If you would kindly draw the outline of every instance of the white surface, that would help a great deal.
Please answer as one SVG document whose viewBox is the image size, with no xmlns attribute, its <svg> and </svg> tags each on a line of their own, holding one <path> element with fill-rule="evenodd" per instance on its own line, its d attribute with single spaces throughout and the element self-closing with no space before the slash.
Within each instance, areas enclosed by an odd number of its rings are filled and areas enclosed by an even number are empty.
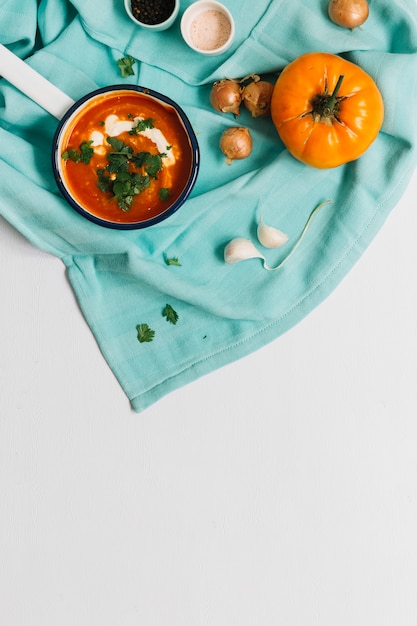
<svg viewBox="0 0 417 626">
<path fill-rule="evenodd" d="M 135 414 L 102 357 L 78 309 L 60 262 L 32 247 L 4 221 L 0 223 L 0 616 L 4 626 L 383 626 L 417 626 L 417 218 L 417 174 L 409 189 L 357 266 L 325 302 L 289 333 L 256 353 L 171 394 L 141 414 Z"/>
</svg>

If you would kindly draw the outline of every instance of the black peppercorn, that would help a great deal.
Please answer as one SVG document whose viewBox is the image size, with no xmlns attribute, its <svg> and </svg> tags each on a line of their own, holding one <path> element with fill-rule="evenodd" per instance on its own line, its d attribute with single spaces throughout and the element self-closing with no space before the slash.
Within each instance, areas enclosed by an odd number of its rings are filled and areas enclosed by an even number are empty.
<svg viewBox="0 0 417 626">
<path fill-rule="evenodd" d="M 131 9 L 134 16 L 138 21 L 148 25 L 155 25 L 163 22 L 169 18 L 173 11 L 175 6 L 175 0 L 131 0 Z"/>
</svg>

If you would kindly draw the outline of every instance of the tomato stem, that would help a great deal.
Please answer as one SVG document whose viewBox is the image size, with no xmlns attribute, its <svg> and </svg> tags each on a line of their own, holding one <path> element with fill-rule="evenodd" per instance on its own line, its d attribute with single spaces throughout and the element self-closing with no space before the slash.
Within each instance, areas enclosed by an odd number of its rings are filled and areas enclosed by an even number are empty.
<svg viewBox="0 0 417 626">
<path fill-rule="evenodd" d="M 337 83 L 333 92 L 327 104 L 326 110 L 327 109 L 329 110 L 329 114 L 333 113 L 333 110 L 336 103 L 337 98 L 344 76 L 345 75 L 341 74 L 338 79 Z"/>
</svg>

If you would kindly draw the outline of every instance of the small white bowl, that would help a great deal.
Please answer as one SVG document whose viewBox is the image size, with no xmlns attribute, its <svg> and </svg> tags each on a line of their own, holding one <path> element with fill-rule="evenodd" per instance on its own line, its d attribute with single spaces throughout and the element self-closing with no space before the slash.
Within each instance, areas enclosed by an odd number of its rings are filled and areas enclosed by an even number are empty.
<svg viewBox="0 0 417 626">
<path fill-rule="evenodd" d="M 164 21 L 159 23 L 153 24 L 148 24 L 137 19 L 133 13 L 131 5 L 131 0 L 124 0 L 125 9 L 128 15 L 135 24 L 147 29 L 155 31 L 162 31 L 168 29 L 174 22 L 179 12 L 180 6 L 180 0 L 174 0 L 174 7 L 172 12 L 170 16 Z"/>
<path fill-rule="evenodd" d="M 210 56 L 222 54 L 230 47 L 234 39 L 235 33 L 235 28 L 233 16 L 225 6 L 216 0 L 197 0 L 186 9 L 181 18 L 181 30 L 182 36 L 187 45 L 195 51 L 201 54 Z"/>
</svg>

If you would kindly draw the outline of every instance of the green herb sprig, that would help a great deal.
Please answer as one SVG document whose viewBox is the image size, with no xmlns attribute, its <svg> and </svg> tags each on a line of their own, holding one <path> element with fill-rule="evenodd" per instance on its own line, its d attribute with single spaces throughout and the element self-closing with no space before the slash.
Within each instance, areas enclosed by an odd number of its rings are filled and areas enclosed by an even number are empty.
<svg viewBox="0 0 417 626">
<path fill-rule="evenodd" d="M 124 78 L 129 76 L 134 75 L 133 65 L 135 64 L 135 60 L 131 55 L 124 57 L 117 60 L 117 65 L 120 70 L 121 74 Z"/>
<path fill-rule="evenodd" d="M 178 257 L 169 257 L 165 255 L 165 261 L 166 265 L 171 266 L 182 266 L 181 262 L 180 262 Z"/>
<path fill-rule="evenodd" d="M 155 335 L 155 331 L 151 329 L 147 323 L 143 323 L 136 326 L 137 333 L 137 338 L 140 343 L 144 343 L 146 342 L 148 343 L 153 341 Z"/>
<path fill-rule="evenodd" d="M 146 130 L 146 129 L 150 129 L 154 128 L 154 124 L 155 120 L 151 118 L 148 118 L 144 119 L 139 119 L 129 132 L 130 135 L 136 135 L 140 132 L 142 132 Z"/>
<path fill-rule="evenodd" d="M 162 314 L 166 319 L 166 320 L 174 325 L 176 324 L 179 318 L 178 314 L 173 308 L 170 304 L 166 304 L 162 312 Z"/>
<path fill-rule="evenodd" d="M 149 187 L 151 179 L 156 179 L 163 166 L 164 153 L 153 154 L 141 151 L 135 154 L 132 147 L 115 137 L 108 137 L 107 141 L 113 149 L 107 155 L 108 163 L 106 167 L 97 170 L 98 181 L 97 185 L 102 192 L 111 192 L 117 201 L 119 208 L 126 212 L 130 210 L 134 197 Z M 132 166 L 138 171 L 132 170 Z"/>
<path fill-rule="evenodd" d="M 92 157 L 94 153 L 94 150 L 91 146 L 94 141 L 90 140 L 88 141 L 83 141 L 79 147 L 79 151 L 72 148 L 67 150 L 63 152 L 61 156 L 64 161 L 70 160 L 76 163 L 81 162 L 85 164 L 89 164 Z"/>
<path fill-rule="evenodd" d="M 148 343 L 153 341 L 155 336 L 155 331 L 146 323 L 141 323 L 136 326 L 137 336 L 137 340 L 141 343 Z M 174 325 L 176 325 L 179 319 L 179 315 L 175 310 L 170 304 L 166 304 L 162 311 L 162 316 L 166 318 L 166 321 Z"/>
</svg>

